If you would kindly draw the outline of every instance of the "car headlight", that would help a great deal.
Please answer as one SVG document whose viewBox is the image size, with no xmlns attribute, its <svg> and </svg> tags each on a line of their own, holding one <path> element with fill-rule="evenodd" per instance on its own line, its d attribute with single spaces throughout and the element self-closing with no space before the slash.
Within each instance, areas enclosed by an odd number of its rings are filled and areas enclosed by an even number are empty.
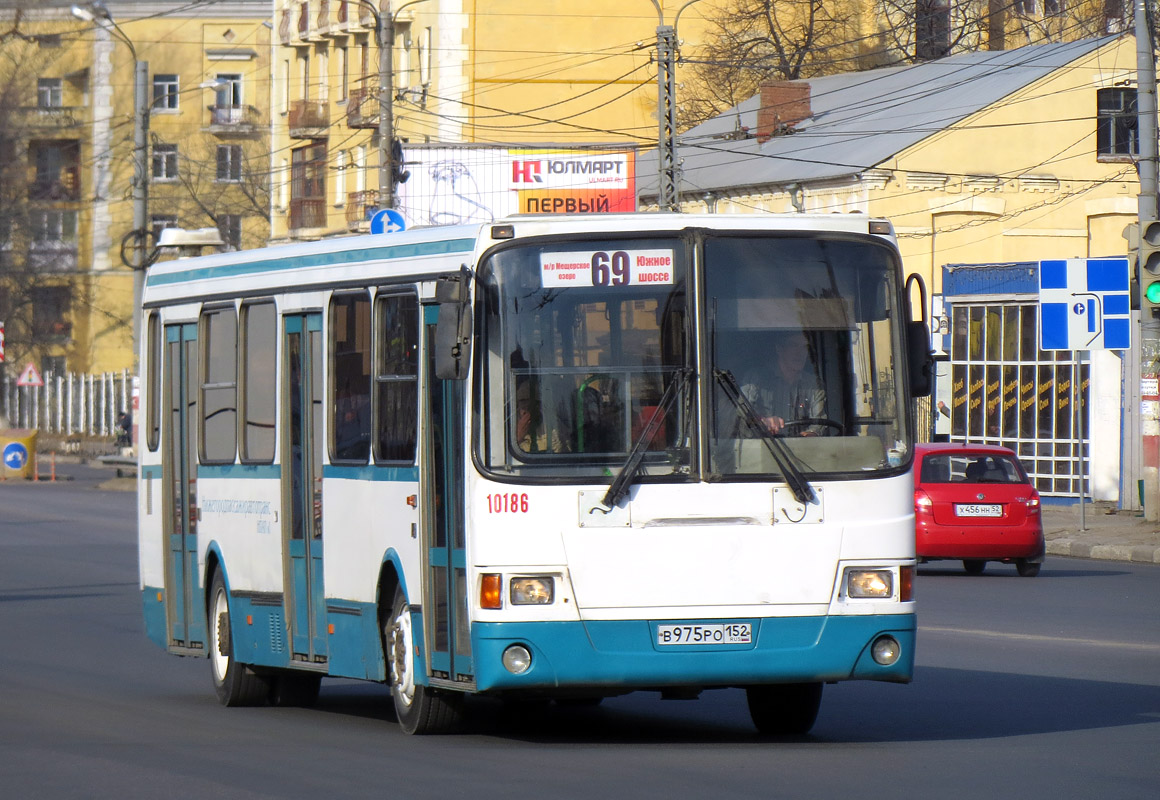
<svg viewBox="0 0 1160 800">
<path fill-rule="evenodd" d="M 523 605 L 552 604 L 554 597 L 554 579 L 550 576 L 532 576 L 528 577 L 513 577 L 510 582 L 510 597 L 512 605 Z"/>
<path fill-rule="evenodd" d="M 848 598 L 865 599 L 890 599 L 893 595 L 893 571 L 889 569 L 848 569 L 846 573 L 846 594 Z"/>
</svg>

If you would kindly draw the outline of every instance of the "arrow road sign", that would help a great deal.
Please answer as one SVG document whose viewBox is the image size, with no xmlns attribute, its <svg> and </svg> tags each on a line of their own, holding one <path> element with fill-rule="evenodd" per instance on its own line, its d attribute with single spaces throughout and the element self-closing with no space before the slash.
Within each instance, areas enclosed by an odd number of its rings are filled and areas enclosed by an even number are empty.
<svg viewBox="0 0 1160 800">
<path fill-rule="evenodd" d="M 1129 261 L 1125 258 L 1093 258 L 1043 261 L 1039 262 L 1040 347 L 1044 350 L 1127 350 L 1131 345 L 1130 288 Z"/>
<path fill-rule="evenodd" d="M 374 234 L 400 232 L 406 229 L 406 223 L 402 214 L 394 209 L 381 209 L 372 216 L 370 222 L 370 233 Z"/>
</svg>

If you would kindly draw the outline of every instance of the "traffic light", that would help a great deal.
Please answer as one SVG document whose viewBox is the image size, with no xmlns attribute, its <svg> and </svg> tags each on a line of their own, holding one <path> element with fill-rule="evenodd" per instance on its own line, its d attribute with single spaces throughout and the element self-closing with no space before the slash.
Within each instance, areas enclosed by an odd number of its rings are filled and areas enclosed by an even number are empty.
<svg viewBox="0 0 1160 800">
<path fill-rule="evenodd" d="M 1160 317 L 1160 220 L 1147 220 L 1140 224 L 1137 256 L 1138 272 L 1141 290 L 1141 309 L 1145 315 L 1149 314 L 1154 317 Z"/>
</svg>

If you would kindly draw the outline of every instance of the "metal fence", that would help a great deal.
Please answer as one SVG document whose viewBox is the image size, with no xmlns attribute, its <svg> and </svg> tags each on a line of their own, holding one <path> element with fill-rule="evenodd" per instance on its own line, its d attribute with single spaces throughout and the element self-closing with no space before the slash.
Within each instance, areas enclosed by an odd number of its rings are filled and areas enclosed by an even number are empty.
<svg viewBox="0 0 1160 800">
<path fill-rule="evenodd" d="M 128 370 L 97 374 L 46 374 L 43 386 L 18 386 L 16 380 L 6 374 L 0 387 L 0 427 L 32 429 L 51 434 L 115 436 L 117 415 L 132 408 L 133 377 Z"/>
</svg>

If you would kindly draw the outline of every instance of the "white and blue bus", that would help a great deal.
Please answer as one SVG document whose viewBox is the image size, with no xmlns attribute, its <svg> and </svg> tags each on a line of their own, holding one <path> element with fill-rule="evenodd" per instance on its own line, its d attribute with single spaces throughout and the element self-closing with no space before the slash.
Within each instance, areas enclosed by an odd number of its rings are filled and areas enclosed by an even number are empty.
<svg viewBox="0 0 1160 800">
<path fill-rule="evenodd" d="M 685 698 L 715 688 L 744 687 L 756 728 L 768 733 L 803 733 L 813 725 L 825 683 L 856 679 L 907 682 L 914 664 L 913 396 L 926 391 L 928 349 L 921 322 L 912 322 L 891 224 L 864 215 L 641 215 L 512 217 L 493 223 L 334 239 L 164 262 L 151 267 L 143 292 L 139 517 L 140 580 L 148 635 L 172 654 L 209 657 L 216 694 L 225 705 L 313 703 L 327 675 L 385 682 L 407 733 L 443 731 L 456 723 L 468 694 L 587 703 L 640 689 Z M 772 426 L 751 381 L 785 385 L 775 368 L 788 336 L 805 344 L 812 394 Z"/>
</svg>

